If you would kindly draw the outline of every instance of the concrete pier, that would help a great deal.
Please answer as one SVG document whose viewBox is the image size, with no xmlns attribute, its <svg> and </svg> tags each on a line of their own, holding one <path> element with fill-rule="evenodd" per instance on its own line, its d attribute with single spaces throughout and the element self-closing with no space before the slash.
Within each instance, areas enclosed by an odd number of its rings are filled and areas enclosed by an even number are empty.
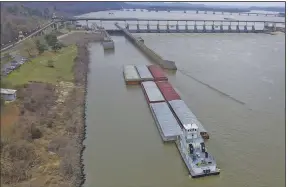
<svg viewBox="0 0 288 187">
<path fill-rule="evenodd" d="M 105 29 L 106 28 L 102 27 L 97 26 L 97 30 L 98 28 L 102 33 L 103 35 L 104 33 L 104 42 L 103 40 L 102 45 L 104 49 L 105 50 L 114 50 L 115 46 L 114 48 L 114 42 L 111 37 Z"/>
<path fill-rule="evenodd" d="M 141 51 L 149 58 L 162 67 L 162 68 L 172 70 L 177 70 L 177 69 L 176 65 L 174 61 L 165 60 L 159 55 L 155 52 L 149 48 L 143 43 L 145 42 L 140 40 L 142 39 L 134 37 L 127 29 L 123 28 L 116 23 L 115 22 L 115 26 L 122 32 L 123 32 L 126 37 Z"/>
</svg>

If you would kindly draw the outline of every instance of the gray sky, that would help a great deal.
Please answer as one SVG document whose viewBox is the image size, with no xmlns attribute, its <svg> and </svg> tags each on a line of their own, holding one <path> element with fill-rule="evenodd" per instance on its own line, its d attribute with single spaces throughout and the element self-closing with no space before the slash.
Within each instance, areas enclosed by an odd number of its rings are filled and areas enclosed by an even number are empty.
<svg viewBox="0 0 288 187">
<path fill-rule="evenodd" d="M 235 6 L 280 6 L 284 7 L 285 6 L 285 2 L 188 2 L 186 3 L 197 4 L 214 5 Z"/>
</svg>

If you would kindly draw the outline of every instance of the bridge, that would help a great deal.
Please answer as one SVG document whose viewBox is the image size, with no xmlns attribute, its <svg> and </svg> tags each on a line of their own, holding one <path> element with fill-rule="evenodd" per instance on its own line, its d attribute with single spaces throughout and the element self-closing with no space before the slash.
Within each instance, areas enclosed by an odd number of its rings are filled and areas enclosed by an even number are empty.
<svg viewBox="0 0 288 187">
<path fill-rule="evenodd" d="M 249 21 L 238 20 L 234 20 L 212 19 L 173 19 L 149 18 L 108 18 L 94 17 L 96 18 L 88 17 L 80 17 L 76 18 L 56 18 L 52 21 L 59 22 L 73 21 L 71 22 L 79 21 L 120 21 L 148 21 L 165 21 L 169 22 L 170 21 L 174 21 L 178 22 L 183 21 L 188 22 L 195 21 L 216 22 L 238 22 L 265 23 L 263 22 L 276 23 L 280 23 L 285 24 L 285 21 L 261 21 L 257 20 L 253 21 L 249 20 Z"/>
<path fill-rule="evenodd" d="M 204 14 L 221 15 L 232 15 L 249 16 L 263 16 L 268 17 L 266 16 L 277 17 L 285 17 L 285 15 L 283 15 L 280 13 L 276 14 L 270 13 L 264 13 L 246 12 L 238 12 L 220 11 L 208 11 L 192 10 L 188 10 L 190 9 L 183 10 L 167 8 L 142 8 L 144 9 L 140 9 L 143 13 L 143 10 L 147 10 L 149 12 L 154 11 L 156 12 L 161 11 L 172 12 L 170 11 L 176 12 L 180 12 L 180 11 L 185 13 L 200 14 Z M 122 11 L 136 11 L 136 9 L 122 9 Z"/>
<path fill-rule="evenodd" d="M 51 22 L 40 28 L 34 32 L 27 36 L 25 36 L 22 38 L 23 37 L 19 37 L 18 36 L 19 40 L 13 43 L 9 44 L 7 45 L 9 46 L 6 46 L 2 48 L 1 47 L 1 52 L 2 52 L 9 49 L 22 42 L 34 36 L 42 35 L 44 30 L 45 30 L 50 27 L 55 27 L 55 22 L 51 21 L 53 22 Z"/>
<path fill-rule="evenodd" d="M 100 18 L 102 17 L 94 18 L 89 17 L 67 18 L 59 18 L 53 15 L 51 22 L 27 36 L 23 38 L 19 37 L 19 41 L 17 41 L 3 48 L 1 48 L 1 52 L 11 48 L 29 38 L 34 36 L 41 35 L 47 28 L 51 27 L 58 30 L 59 24 L 63 24 L 69 22 L 74 24 L 78 21 L 86 21 L 87 30 L 89 28 L 88 21 L 100 21 L 100 25 L 102 26 L 102 22 L 121 22 L 125 24 L 126 29 L 130 32 L 137 32 L 141 33 L 148 32 L 152 33 L 171 32 L 171 33 L 176 32 L 192 33 L 196 32 L 198 33 L 213 32 L 225 33 L 227 32 L 231 33 L 248 32 L 254 32 L 256 33 L 270 31 L 285 31 L 284 21 L 252 21 L 230 20 L 225 20 L 215 19 L 211 20 L 205 19 L 177 19 L 145 18 Z M 262 23 L 264 26 L 262 30 L 257 30 L 255 27 L 255 23 Z M 112 29 L 108 29 L 107 32 L 118 32 L 118 30 Z M 145 29 L 141 28 L 144 25 L 140 23 L 145 21 Z M 137 24 L 126 23 L 131 21 L 137 22 Z M 179 22 L 185 22 L 185 25 L 180 25 L 179 26 Z M 149 24 L 152 22 L 157 22 L 157 25 Z M 282 27 L 277 27 L 276 23 L 284 26 Z M 161 24 L 158 22 L 166 22 L 166 25 Z M 137 27 L 134 29 L 130 28 L 135 25 Z M 244 28 L 242 31 L 239 26 L 243 26 Z M 176 22 L 176 24 L 170 24 L 170 22 Z M 232 26 L 237 27 L 233 31 Z M 183 26 L 186 28 L 184 29 L 179 29 Z M 171 29 L 171 28 L 175 26 L 175 29 Z M 152 29 L 152 27 L 156 27 L 156 29 Z M 211 27 L 211 29 L 207 29 L 207 27 Z M 224 27 L 229 27 L 225 30 Z M 159 27 L 165 27 L 165 29 Z M 192 25 L 193 29 L 190 29 Z M 201 27 L 200 29 L 197 27 Z"/>
<path fill-rule="evenodd" d="M 215 19 L 211 20 L 205 19 L 181 19 L 142 18 L 99 18 L 101 17 L 95 18 L 80 17 L 78 18 L 73 18 L 55 19 L 54 22 L 64 22 L 69 21 L 73 22 L 82 21 L 86 21 L 86 27 L 89 27 L 88 21 L 100 21 L 100 25 L 102 26 L 102 22 L 109 22 L 114 21 L 123 23 L 128 31 L 132 33 L 169 33 L 204 33 L 208 32 L 215 33 L 246 33 L 251 32 L 256 33 L 276 31 L 284 31 L 276 24 L 279 24 L 284 27 L 285 22 L 281 21 L 258 21 L 260 20 L 252 21 L 231 20 Z M 106 28 L 108 32 L 113 33 L 118 32 L 118 29 L 108 29 Z M 256 29 L 255 24 L 262 24 L 264 28 L 260 29 Z M 179 24 L 179 22 L 185 22 L 185 24 Z M 171 24 L 172 21 L 175 24 Z M 237 28 L 231 28 L 235 26 Z M 164 26 L 163 22 L 166 23 Z M 135 22 L 134 24 L 130 22 Z M 184 27 L 182 29 L 179 27 Z M 162 22 L 162 24 L 159 23 Z M 172 28 L 175 27 L 175 29 Z"/>
</svg>

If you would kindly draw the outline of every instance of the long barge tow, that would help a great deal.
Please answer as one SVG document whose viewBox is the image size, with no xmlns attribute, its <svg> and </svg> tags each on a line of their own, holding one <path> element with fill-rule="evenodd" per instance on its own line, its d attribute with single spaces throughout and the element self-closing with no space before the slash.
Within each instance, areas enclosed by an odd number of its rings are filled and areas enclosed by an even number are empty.
<svg viewBox="0 0 288 187">
<path fill-rule="evenodd" d="M 152 67 L 148 66 L 147 70 L 144 66 L 135 66 L 134 69 L 130 66 L 133 76 L 131 78 L 139 80 L 147 103 L 148 104 L 158 130 L 163 142 L 175 142 L 177 148 L 188 170 L 191 177 L 194 178 L 202 177 L 212 175 L 220 175 L 220 170 L 217 166 L 216 161 L 212 155 L 207 150 L 204 139 L 209 139 L 209 134 L 181 98 L 170 83 L 169 83 L 167 78 L 162 71 L 162 69 L 154 66 Z M 138 73 L 138 77 L 136 76 L 135 69 Z M 146 71 L 149 70 L 149 73 Z"/>
</svg>

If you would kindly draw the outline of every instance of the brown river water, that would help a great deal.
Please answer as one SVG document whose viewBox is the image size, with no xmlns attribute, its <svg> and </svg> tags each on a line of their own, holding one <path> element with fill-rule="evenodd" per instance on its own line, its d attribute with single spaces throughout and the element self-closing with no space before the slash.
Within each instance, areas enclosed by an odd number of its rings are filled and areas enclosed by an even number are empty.
<svg viewBox="0 0 288 187">
<path fill-rule="evenodd" d="M 180 93 L 182 98 L 212 136 L 206 143 L 208 150 L 216 159 L 221 171 L 221 175 L 197 179 L 188 178 L 188 172 L 174 144 L 163 144 L 147 104 L 140 86 L 126 86 L 123 77 L 123 65 L 132 64 L 154 64 L 124 37 L 120 36 L 112 36 L 116 46 L 114 53 L 105 53 L 101 44 L 90 43 L 90 72 L 88 76 L 87 112 L 87 137 L 84 143 L 86 147 L 83 157 L 84 161 L 86 178 L 85 187 L 189 187 L 193 186 L 210 187 L 281 187 L 285 185 L 285 35 L 249 34 L 136 34 L 143 38 L 146 45 L 155 51 L 166 59 L 175 61 L 179 69 L 175 74 L 167 72 L 169 80 Z"/>
</svg>

